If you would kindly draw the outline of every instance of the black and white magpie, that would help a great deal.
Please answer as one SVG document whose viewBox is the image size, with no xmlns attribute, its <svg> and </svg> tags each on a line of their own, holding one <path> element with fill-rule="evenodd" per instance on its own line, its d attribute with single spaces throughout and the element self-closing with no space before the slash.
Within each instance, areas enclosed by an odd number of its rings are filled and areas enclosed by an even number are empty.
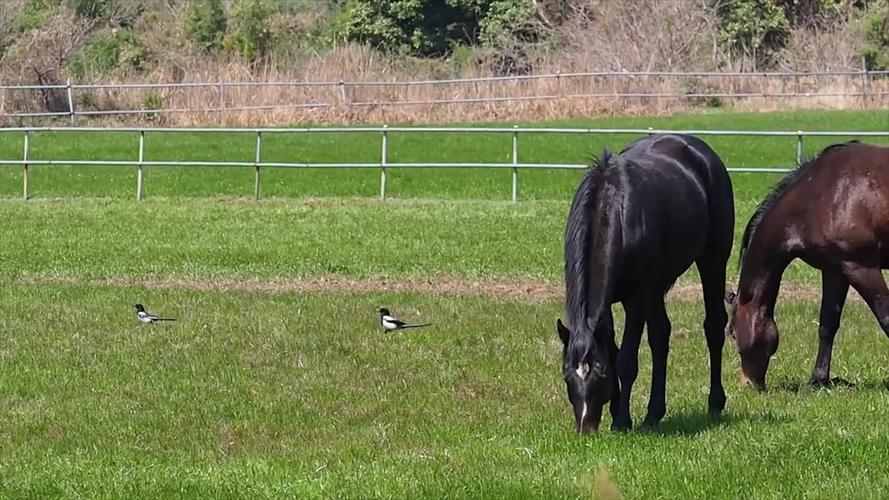
<svg viewBox="0 0 889 500">
<path fill-rule="evenodd" d="M 387 308 L 379 308 L 380 318 L 380 322 L 381 326 L 386 332 L 404 329 L 430 326 L 432 323 L 418 324 L 409 324 L 402 321 L 397 318 L 392 316 Z"/>
<path fill-rule="evenodd" d="M 153 323 L 159 321 L 177 321 L 172 318 L 165 318 L 159 317 L 153 314 L 146 310 L 142 304 L 135 304 L 134 307 L 136 311 L 138 320 L 144 323 Z"/>
</svg>

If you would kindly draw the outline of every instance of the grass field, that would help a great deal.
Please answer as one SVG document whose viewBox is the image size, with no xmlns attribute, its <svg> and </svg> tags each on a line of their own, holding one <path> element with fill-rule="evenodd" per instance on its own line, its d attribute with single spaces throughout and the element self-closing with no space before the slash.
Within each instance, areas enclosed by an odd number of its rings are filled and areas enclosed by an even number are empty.
<svg viewBox="0 0 889 500">
<path fill-rule="evenodd" d="M 252 172 L 150 169 L 148 201 L 132 202 L 133 173 L 94 167 L 34 168 L 32 201 L 19 201 L 18 168 L 0 171 L 0 498 L 111 497 L 486 498 L 883 498 L 889 490 L 889 343 L 857 296 L 847 306 L 835 351 L 833 374 L 853 383 L 815 391 L 805 385 L 816 349 L 818 274 L 799 264 L 790 269 L 778 311 L 781 345 L 769 373 L 770 391 L 762 395 L 739 386 L 736 348 L 727 342 L 723 361 L 729 409 L 719 422 L 706 418 L 707 356 L 693 274 L 682 279 L 669 303 L 673 332 L 668 377 L 668 413 L 659 431 L 577 437 L 560 374 L 560 349 L 553 323 L 561 313 L 562 229 L 578 172 L 523 177 L 522 203 L 508 203 L 508 173 L 398 172 L 391 183 L 395 201 L 373 201 L 378 173 L 366 172 L 287 172 L 268 200 L 250 201 Z M 785 129 L 822 128 L 881 130 L 884 114 L 872 113 L 721 114 L 585 123 L 591 125 Z M 716 148 L 733 165 L 791 164 L 795 145 L 736 143 Z M 738 232 L 777 176 L 734 175 Z M 376 308 L 384 304 L 406 319 L 433 321 L 431 328 L 383 336 L 377 330 Z M 574 161 L 602 145 L 545 143 L 527 152 L 541 161 Z M 234 159 L 236 143 L 185 146 L 171 141 L 164 155 Z M 104 155 L 119 143 L 38 142 L 43 154 Z M 650 356 L 643 345 L 632 410 L 637 423 L 644 414 L 650 380 Z M 439 149 L 445 161 L 478 161 L 455 144 L 427 140 L 398 146 L 407 155 L 422 147 Z M 130 307 L 137 302 L 180 321 L 162 325 L 139 325 Z M 320 145 L 312 154 L 333 160 L 334 145 Z M 493 143 L 478 142 L 475 152 L 496 155 Z M 361 149 L 357 140 L 336 151 L 337 156 Z M 0 142 L 1 156 L 18 145 Z M 735 261 L 729 265 L 730 282 L 736 280 Z"/>
</svg>

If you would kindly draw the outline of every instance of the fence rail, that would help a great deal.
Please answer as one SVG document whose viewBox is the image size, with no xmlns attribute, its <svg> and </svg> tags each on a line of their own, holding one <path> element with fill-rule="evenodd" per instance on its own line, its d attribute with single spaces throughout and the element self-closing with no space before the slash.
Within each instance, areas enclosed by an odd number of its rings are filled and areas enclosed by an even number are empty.
<svg viewBox="0 0 889 500">
<path fill-rule="evenodd" d="M 889 128 L 884 131 L 801 131 L 705 130 L 683 130 L 615 128 L 562 128 L 515 127 L 387 127 L 273 128 L 150 128 L 128 127 L 20 127 L 0 128 L 0 134 L 23 134 L 23 149 L 21 158 L 10 159 L 0 158 L 0 166 L 21 166 L 23 170 L 23 199 L 29 199 L 29 168 L 34 165 L 53 166 L 83 166 L 87 165 L 137 168 L 136 200 L 144 199 L 144 167 L 199 167 L 222 168 L 253 168 L 255 172 L 254 185 L 254 197 L 259 200 L 261 193 L 261 171 L 266 168 L 287 169 L 323 168 L 328 169 L 380 169 L 380 199 L 385 201 L 387 192 L 387 173 L 388 169 L 450 168 L 491 169 L 512 169 L 511 200 L 518 200 L 519 170 L 534 169 L 586 169 L 589 165 L 558 163 L 524 163 L 520 161 L 519 137 L 538 134 L 558 134 L 605 135 L 622 134 L 639 136 L 663 133 L 673 133 L 706 136 L 757 137 L 796 137 L 796 162 L 801 163 L 804 137 L 889 137 Z M 487 134 L 512 135 L 511 162 L 486 162 L 464 163 L 432 162 L 393 163 L 388 161 L 390 154 L 389 137 L 394 134 L 430 133 Z M 328 134 L 332 133 L 379 133 L 381 138 L 380 161 L 367 163 L 350 162 L 332 163 L 288 162 L 262 162 L 263 137 L 272 134 Z M 255 134 L 255 161 L 207 161 L 145 160 L 148 134 L 209 133 Z M 133 160 L 90 159 L 33 159 L 30 139 L 32 134 L 53 133 L 138 133 L 138 152 Z M 758 167 L 728 167 L 729 172 L 779 173 L 791 170 L 786 168 Z"/>
<path fill-rule="evenodd" d="M 121 116 L 192 113 L 249 112 L 283 109 L 321 109 L 339 107 L 356 107 L 441 106 L 560 100 L 565 99 L 715 99 L 852 97 L 866 99 L 881 99 L 889 95 L 889 85 L 875 86 L 874 82 L 889 78 L 889 71 L 870 71 L 863 67 L 859 69 L 815 72 L 681 72 L 595 71 L 495 77 L 400 81 L 354 81 L 200 82 L 170 83 L 115 83 L 40 85 L 0 85 L 0 118 L 35 118 L 68 117 L 73 125 L 78 116 Z M 115 103 L 122 94 L 146 90 L 163 92 L 151 106 L 120 108 L 96 105 L 98 91 Z M 268 98 L 273 101 L 260 104 L 245 104 L 259 99 L 261 89 L 280 89 Z M 48 110 L 33 110 L 34 104 L 53 92 L 57 93 L 54 104 L 43 103 Z M 411 89 L 427 88 L 433 90 L 417 97 Z M 176 103 L 202 101 L 201 106 L 183 106 Z M 701 84 L 688 84 L 689 79 L 699 80 Z M 825 79 L 834 79 L 833 85 L 826 84 Z M 393 98 L 393 88 L 401 94 Z M 656 82 L 653 87 L 643 84 Z M 240 96 L 246 90 L 249 96 Z"/>
</svg>

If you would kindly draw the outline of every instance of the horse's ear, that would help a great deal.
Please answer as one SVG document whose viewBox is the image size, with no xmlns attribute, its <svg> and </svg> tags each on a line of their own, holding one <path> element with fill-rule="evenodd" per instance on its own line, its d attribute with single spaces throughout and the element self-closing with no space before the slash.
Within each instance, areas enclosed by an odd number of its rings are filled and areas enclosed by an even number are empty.
<svg viewBox="0 0 889 500">
<path fill-rule="evenodd" d="M 728 290 L 725 294 L 725 300 L 729 305 L 733 305 L 737 295 L 734 291 Z"/>
<path fill-rule="evenodd" d="M 567 345 L 570 336 L 570 332 L 568 328 L 562 323 L 560 318 L 558 318 L 556 324 L 559 337 L 564 345 Z"/>
</svg>

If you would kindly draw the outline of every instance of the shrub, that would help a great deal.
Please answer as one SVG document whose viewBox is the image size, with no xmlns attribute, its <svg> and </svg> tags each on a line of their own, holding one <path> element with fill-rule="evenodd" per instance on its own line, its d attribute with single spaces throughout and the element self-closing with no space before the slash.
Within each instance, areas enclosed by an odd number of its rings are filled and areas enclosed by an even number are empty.
<svg viewBox="0 0 889 500">
<path fill-rule="evenodd" d="M 187 38 L 196 43 L 203 52 L 214 50 L 219 47 L 226 31 L 228 22 L 222 5 L 221 0 L 195 0 L 190 6 L 184 15 L 184 28 Z"/>
<path fill-rule="evenodd" d="M 271 44 L 271 30 L 269 24 L 270 12 L 265 2 L 258 0 L 240 0 L 236 6 L 233 15 L 232 29 L 222 42 L 225 49 L 249 60 L 254 61 L 264 58 L 268 55 Z"/>
<path fill-rule="evenodd" d="M 75 13 L 81 17 L 91 19 L 96 19 L 104 17 L 110 12 L 112 0 L 69 0 L 70 3 Z"/>
<path fill-rule="evenodd" d="M 149 58 L 149 51 L 137 38 L 132 29 L 127 28 L 119 30 L 108 37 L 98 39 L 88 45 L 82 50 L 76 54 L 71 63 L 71 70 L 75 75 L 82 76 L 90 72 L 106 73 L 119 68 L 141 71 L 145 68 Z"/>
<path fill-rule="evenodd" d="M 785 12 L 775 0 L 718 0 L 716 10 L 721 22 L 720 41 L 732 51 L 742 53 L 751 57 L 755 64 L 767 64 L 770 60 L 773 52 L 783 46 L 784 38 L 789 27 L 789 23 Z"/>
<path fill-rule="evenodd" d="M 869 70 L 889 70 L 889 1 L 884 0 L 872 6 L 863 21 L 865 44 L 861 51 L 865 66 Z"/>
</svg>

